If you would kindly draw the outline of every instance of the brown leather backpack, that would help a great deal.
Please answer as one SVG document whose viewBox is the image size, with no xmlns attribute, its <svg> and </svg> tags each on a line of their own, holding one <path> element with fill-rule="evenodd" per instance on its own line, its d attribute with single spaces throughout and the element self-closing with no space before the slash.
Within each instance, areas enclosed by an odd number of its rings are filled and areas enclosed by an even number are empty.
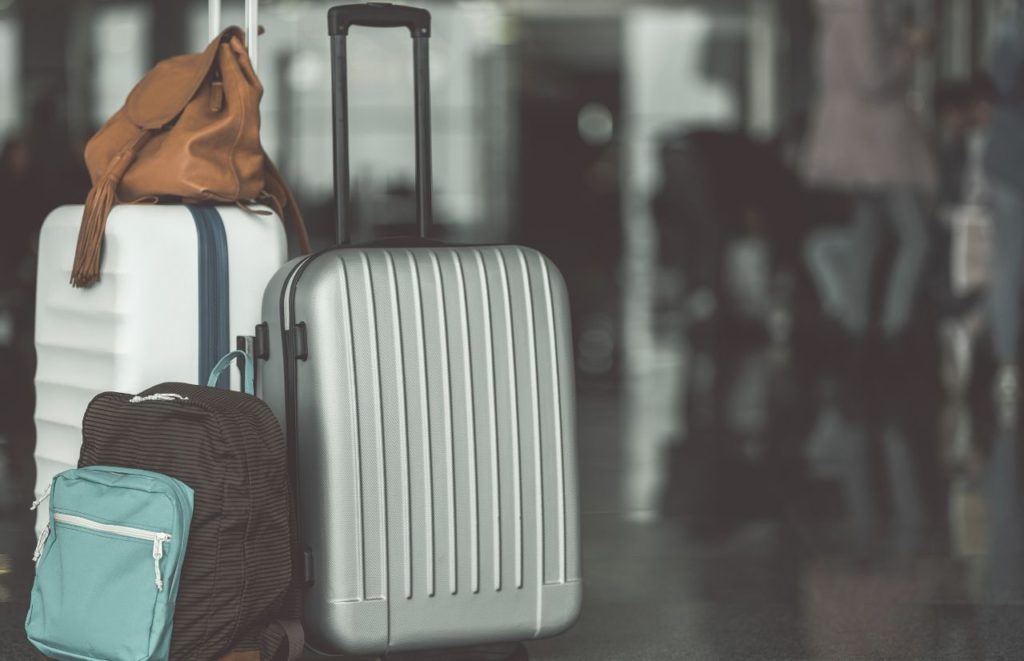
<svg viewBox="0 0 1024 661">
<path fill-rule="evenodd" d="M 110 118 L 86 146 L 85 159 L 94 186 L 87 198 L 70 281 L 77 287 L 89 286 L 99 279 L 102 240 L 109 211 L 119 202 L 151 202 L 163 197 L 180 198 L 183 202 L 234 203 L 264 202 L 294 226 L 302 252 L 309 252 L 309 239 L 296 201 L 261 146 L 259 104 L 263 91 L 244 46 L 244 34 L 238 26 L 225 29 L 202 53 L 179 56 L 162 61 L 135 86 L 121 109 Z"/>
</svg>

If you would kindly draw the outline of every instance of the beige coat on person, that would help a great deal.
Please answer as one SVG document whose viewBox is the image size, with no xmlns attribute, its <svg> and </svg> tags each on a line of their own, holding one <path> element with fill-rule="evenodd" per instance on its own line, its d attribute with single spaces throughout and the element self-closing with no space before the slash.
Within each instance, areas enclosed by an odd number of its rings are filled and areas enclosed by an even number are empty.
<svg viewBox="0 0 1024 661">
<path fill-rule="evenodd" d="M 854 192 L 909 188 L 928 193 L 935 191 L 937 179 L 936 167 L 922 127 L 909 102 L 913 73 L 913 52 L 898 36 L 882 27 L 879 0 L 818 0 L 820 39 L 819 94 L 804 155 L 803 172 L 807 183 L 816 187 Z"/>
</svg>

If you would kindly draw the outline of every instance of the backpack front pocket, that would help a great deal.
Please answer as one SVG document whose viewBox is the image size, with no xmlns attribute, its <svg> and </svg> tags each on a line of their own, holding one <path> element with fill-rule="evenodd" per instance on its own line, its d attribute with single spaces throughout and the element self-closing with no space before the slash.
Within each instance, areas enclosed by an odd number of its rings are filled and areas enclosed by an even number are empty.
<svg viewBox="0 0 1024 661">
<path fill-rule="evenodd" d="M 185 520 L 191 517 L 191 491 L 185 492 L 157 474 L 123 473 L 121 468 L 101 471 L 82 469 L 59 475 L 54 481 L 50 522 L 41 535 L 37 550 L 36 580 L 26 627 L 30 640 L 46 655 L 56 659 L 120 661 L 143 661 L 166 658 L 170 638 L 174 603 L 187 535 Z"/>
<path fill-rule="evenodd" d="M 167 532 L 146 530 L 125 526 L 101 523 L 79 516 L 57 512 L 54 516 L 55 525 L 81 529 L 85 532 L 90 532 L 113 537 L 114 539 L 139 540 L 152 543 L 152 550 L 154 583 L 158 591 L 162 591 L 164 587 L 161 566 L 161 561 L 164 555 L 164 545 L 172 540 L 172 535 Z M 131 551 L 126 559 L 130 565 L 134 565 L 138 555 L 136 549 L 125 549 L 125 551 Z"/>
</svg>

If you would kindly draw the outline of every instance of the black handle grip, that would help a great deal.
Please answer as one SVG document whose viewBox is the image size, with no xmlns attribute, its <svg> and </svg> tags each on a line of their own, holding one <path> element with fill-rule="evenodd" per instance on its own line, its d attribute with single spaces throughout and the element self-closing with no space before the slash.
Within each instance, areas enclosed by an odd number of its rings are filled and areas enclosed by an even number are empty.
<svg viewBox="0 0 1024 661">
<path fill-rule="evenodd" d="M 329 31 L 330 36 L 347 35 L 350 27 L 354 25 L 379 28 L 398 27 L 407 27 L 412 37 L 430 37 L 431 18 L 429 12 L 423 9 L 395 4 L 371 2 L 372 3 L 342 5 L 331 8 L 328 13 Z"/>
</svg>

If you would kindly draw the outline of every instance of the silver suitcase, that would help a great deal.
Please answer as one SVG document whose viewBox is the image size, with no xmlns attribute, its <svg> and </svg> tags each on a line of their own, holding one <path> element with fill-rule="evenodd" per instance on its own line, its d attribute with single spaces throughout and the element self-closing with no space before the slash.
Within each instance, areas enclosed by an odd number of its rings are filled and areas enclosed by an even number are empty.
<svg viewBox="0 0 1024 661">
<path fill-rule="evenodd" d="M 420 238 L 426 235 L 431 215 L 428 65 L 429 12 L 408 7 L 366 4 L 333 8 L 329 15 L 333 63 L 338 247 L 287 264 L 267 286 L 256 344 L 263 396 L 286 428 L 298 477 L 302 545 L 295 559 L 305 565 L 307 585 L 304 621 L 314 647 L 342 653 L 373 654 L 533 639 L 558 634 L 575 622 L 581 603 L 578 495 L 575 447 L 574 374 L 565 283 L 553 264 L 535 250 L 511 246 L 449 247 L 422 239 L 361 247 L 348 246 L 348 183 L 346 38 L 349 25 L 410 28 L 416 59 L 417 191 Z"/>
</svg>

